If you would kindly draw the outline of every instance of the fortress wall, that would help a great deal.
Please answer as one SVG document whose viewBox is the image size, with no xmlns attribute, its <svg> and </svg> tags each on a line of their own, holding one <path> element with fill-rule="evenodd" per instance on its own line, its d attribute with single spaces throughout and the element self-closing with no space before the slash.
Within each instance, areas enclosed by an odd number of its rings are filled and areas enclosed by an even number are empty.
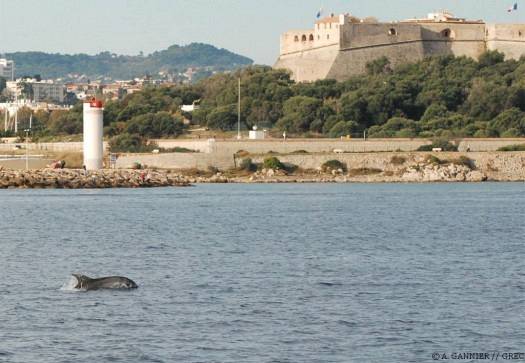
<svg viewBox="0 0 525 363">
<path fill-rule="evenodd" d="M 425 56 L 453 55 L 457 57 L 464 56 L 473 58 L 477 59 L 481 54 L 485 52 L 486 48 L 485 42 L 456 42 L 434 41 L 425 41 L 423 46 L 424 48 Z"/>
<path fill-rule="evenodd" d="M 350 23 L 344 25 L 341 29 L 341 49 L 346 50 L 351 49 L 398 44 L 399 43 L 421 41 L 422 39 L 420 26 L 416 24 L 391 23 L 387 24 L 381 23 Z"/>
<path fill-rule="evenodd" d="M 441 41 L 445 40 L 464 41 L 474 41 L 483 42 L 485 39 L 485 23 L 442 23 L 420 23 L 422 30 L 423 38 L 426 40 L 434 40 Z M 450 30 L 447 37 L 445 30 Z"/>
<path fill-rule="evenodd" d="M 386 45 L 354 49 L 350 49 L 339 52 L 335 61 L 326 78 L 336 79 L 340 81 L 345 80 L 353 76 L 362 74 L 366 72 L 366 64 L 383 56 L 387 57 L 393 67 L 410 62 L 415 62 L 424 58 L 425 54 L 421 40 L 412 42 L 390 45 Z"/>
<path fill-rule="evenodd" d="M 344 25 L 341 30 L 341 50 L 329 72 L 326 78 L 331 78 L 339 80 L 344 80 L 356 75 L 365 73 L 367 63 L 383 56 L 388 57 L 393 67 L 399 64 L 418 61 L 424 58 L 424 51 L 422 45 L 421 28 L 416 24 L 410 24 L 394 23 L 390 24 L 368 23 L 351 24 Z"/>
<path fill-rule="evenodd" d="M 466 56 L 473 58 L 477 58 L 486 50 L 485 39 L 485 24 L 479 23 L 453 24 L 455 23 L 422 23 L 422 36 L 424 40 L 424 46 L 425 56 L 444 55 Z"/>
<path fill-rule="evenodd" d="M 282 68 L 290 70 L 292 73 L 292 79 L 299 82 L 312 81 L 326 78 L 331 67 L 339 52 L 339 45 L 337 44 L 288 54 L 282 54 L 279 58 L 273 68 Z"/>
<path fill-rule="evenodd" d="M 486 42 L 488 50 L 497 50 L 505 54 L 507 59 L 519 59 L 525 52 L 525 24 L 491 24 L 486 26 Z"/>
</svg>

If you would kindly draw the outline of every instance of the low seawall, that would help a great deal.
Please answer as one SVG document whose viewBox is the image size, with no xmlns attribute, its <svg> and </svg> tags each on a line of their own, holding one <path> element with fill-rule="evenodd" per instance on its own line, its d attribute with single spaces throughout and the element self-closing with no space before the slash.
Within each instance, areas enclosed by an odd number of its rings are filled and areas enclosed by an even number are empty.
<svg viewBox="0 0 525 363">
<path fill-rule="evenodd" d="M 439 176 L 438 174 L 451 164 L 457 163 L 462 164 L 468 163 L 470 171 L 464 170 L 465 178 L 453 176 L 455 181 L 472 180 L 525 181 L 525 152 L 383 152 L 381 153 L 340 153 L 276 155 L 281 162 L 292 164 L 303 170 L 321 170 L 324 163 L 330 160 L 337 160 L 346 165 L 347 170 L 372 170 L 377 171 L 373 177 L 356 178 L 361 181 L 419 181 L 446 180 L 450 179 L 447 175 Z M 239 165 L 242 158 L 238 158 L 235 164 L 232 156 L 217 163 L 217 157 L 213 155 L 197 153 L 173 153 L 171 154 L 138 154 L 121 157 L 117 161 L 117 167 L 129 168 L 135 162 L 152 167 L 168 169 L 196 169 L 205 170 L 212 166 L 220 170 L 225 171 Z M 248 155 L 254 163 L 263 163 L 265 156 L 260 155 Z M 419 169 L 424 171 L 418 176 Z"/>
<path fill-rule="evenodd" d="M 336 149 L 346 152 L 359 152 L 416 151 L 420 146 L 430 144 L 431 140 L 425 139 L 393 138 L 370 138 L 366 140 L 354 138 L 355 139 L 289 139 L 285 140 L 279 139 L 255 140 L 219 140 L 215 141 L 203 140 L 171 139 L 162 139 L 154 140 L 160 147 L 167 148 L 181 147 L 205 153 L 213 153 L 217 155 L 231 155 L 241 150 L 253 153 L 267 153 L 271 151 L 282 153 L 292 153 L 299 150 L 304 150 L 311 153 L 332 152 Z M 501 147 L 516 144 L 525 144 L 525 138 L 465 138 L 454 141 L 458 147 L 459 151 L 495 151 Z"/>
<path fill-rule="evenodd" d="M 398 152 L 394 153 L 372 153 L 324 155 L 283 155 L 278 157 L 281 162 L 293 164 L 303 169 L 319 169 L 326 162 L 330 160 L 337 160 L 345 164 L 347 168 L 357 170 L 361 169 L 378 170 L 382 172 L 385 177 L 402 176 L 410 168 L 418 169 L 423 165 L 428 165 L 427 161 L 432 157 L 432 161 L 438 169 L 442 165 L 457 161 L 463 163 L 467 162 L 471 164 L 471 168 L 482 175 L 482 179 L 498 181 L 525 181 L 525 152 L 439 152 L 435 153 L 421 152 L 413 152 L 407 153 Z M 408 178 L 393 178 L 397 181 L 413 181 Z M 263 161 L 263 157 L 257 157 L 252 160 L 257 163 Z"/>
<path fill-rule="evenodd" d="M 270 151 L 281 153 L 290 153 L 300 150 L 304 150 L 311 153 L 332 152 L 336 149 L 346 152 L 365 152 L 416 151 L 420 146 L 430 144 L 431 140 L 425 139 L 393 138 L 370 138 L 366 140 L 356 138 L 352 139 L 326 139 L 289 139 L 285 140 L 279 139 L 253 140 L 219 140 L 213 141 L 202 139 L 160 139 L 152 140 L 163 148 L 182 147 L 204 153 L 214 154 L 220 157 L 230 156 L 240 150 L 244 150 L 251 153 L 266 153 Z M 517 144 L 525 144 L 525 138 L 465 138 L 454 140 L 460 151 L 495 151 L 500 147 Z M 81 152 L 83 148 L 83 142 L 49 142 L 45 143 L 27 143 L 27 150 L 57 152 Z M 0 143 L 0 152 L 7 152 L 26 147 L 25 143 Z M 108 152 L 108 143 L 104 141 L 104 150 Z"/>
</svg>

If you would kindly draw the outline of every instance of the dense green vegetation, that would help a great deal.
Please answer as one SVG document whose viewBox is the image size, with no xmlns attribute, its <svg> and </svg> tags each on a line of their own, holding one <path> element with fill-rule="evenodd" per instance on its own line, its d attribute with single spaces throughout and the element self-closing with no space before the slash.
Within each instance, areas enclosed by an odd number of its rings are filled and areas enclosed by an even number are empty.
<svg viewBox="0 0 525 363">
<path fill-rule="evenodd" d="M 323 163 L 321 167 L 323 171 L 331 171 L 335 170 L 335 171 L 339 170 L 346 171 L 347 169 L 347 165 L 339 160 L 333 159 L 334 160 L 329 160 L 324 163 Z"/>
<path fill-rule="evenodd" d="M 131 79 L 135 77 L 146 75 L 156 75 L 159 71 L 170 72 L 184 71 L 189 67 L 210 67 L 216 70 L 226 70 L 248 65 L 254 63 L 251 59 L 233 53 L 224 49 L 219 49 L 211 45 L 199 43 L 193 43 L 186 46 L 174 45 L 165 50 L 155 52 L 147 56 L 141 55 L 134 56 L 118 55 L 108 52 L 103 52 L 96 55 L 78 54 L 72 55 L 54 54 L 39 52 L 19 52 L 6 54 L 7 58 L 15 60 L 17 76 L 38 74 L 45 78 L 68 78 L 68 74 L 85 75 L 92 79 L 107 77 L 114 79 Z"/>
<path fill-rule="evenodd" d="M 286 168 L 285 167 L 281 161 L 276 157 L 274 156 L 270 156 L 272 157 L 265 158 L 263 162 L 263 168 L 268 169 L 279 170 L 283 170 Z"/>
<path fill-rule="evenodd" d="M 457 146 L 445 139 L 436 139 L 434 140 L 433 140 L 432 144 L 424 145 L 420 146 L 417 150 L 418 151 L 431 151 L 436 148 L 441 150 L 444 151 L 458 151 L 458 150 Z"/>
<path fill-rule="evenodd" d="M 498 151 L 525 151 L 525 144 L 514 144 L 516 145 L 511 145 L 502 147 L 497 150 Z"/>
<path fill-rule="evenodd" d="M 434 139 L 441 143 L 429 146 L 450 150 L 446 140 L 455 137 L 502 137 L 525 136 L 525 60 L 505 60 L 499 52 L 488 52 L 477 61 L 464 57 L 455 58 L 451 56 L 430 58 L 392 70 L 385 58 L 369 63 L 368 74 L 356 77 L 344 82 L 329 80 L 298 84 L 291 81 L 288 71 L 255 65 L 235 72 L 218 74 L 192 85 L 149 88 L 127 96 L 122 101 L 110 101 L 105 104 L 105 134 L 111 137 L 124 134 L 137 135 L 143 138 L 176 137 L 195 124 L 219 130 L 235 130 L 237 123 L 237 78 L 242 78 L 241 119 L 243 130 L 255 125 L 274 130 L 280 135 L 285 130 L 289 136 L 336 137 L 347 135 L 362 137 L 364 131 L 370 137 L 422 137 Z M 70 111 L 34 115 L 34 122 L 40 126 L 39 135 L 73 134 L 81 132 L 81 106 L 76 106 Z M 201 107 L 190 115 L 180 112 L 180 105 L 195 102 Z"/>
</svg>

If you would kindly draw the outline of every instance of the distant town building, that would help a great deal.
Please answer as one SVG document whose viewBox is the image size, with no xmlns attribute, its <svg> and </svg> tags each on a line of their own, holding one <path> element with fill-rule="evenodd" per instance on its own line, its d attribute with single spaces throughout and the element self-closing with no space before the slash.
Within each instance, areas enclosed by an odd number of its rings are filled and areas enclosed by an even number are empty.
<svg viewBox="0 0 525 363">
<path fill-rule="evenodd" d="M 280 43 L 280 55 L 274 67 L 287 69 L 291 71 L 294 80 L 307 82 L 323 79 L 345 80 L 353 76 L 365 73 L 367 63 L 382 57 L 387 57 L 392 67 L 402 64 L 419 61 L 429 56 L 442 55 L 467 56 L 475 59 L 488 50 L 497 50 L 504 53 L 507 58 L 518 59 L 525 54 L 525 24 L 488 24 L 481 20 L 470 20 L 455 17 L 446 11 L 429 14 L 426 18 L 404 20 L 397 22 L 379 22 L 374 18 L 361 19 L 349 14 L 334 15 L 318 20 L 311 29 L 289 31 L 281 35 Z"/>
<path fill-rule="evenodd" d="M 11 97 L 15 99 L 23 98 L 31 100 L 35 102 L 49 102 L 64 103 L 66 86 L 63 84 L 48 80 L 39 80 L 30 78 L 32 79 L 18 79 L 15 81 L 10 81 L 6 82 L 6 88 Z"/>
<path fill-rule="evenodd" d="M 31 83 L 32 88 L 33 92 L 33 99 L 35 102 L 52 101 L 60 103 L 64 103 L 65 93 L 65 85 L 52 82 L 53 81 L 43 81 L 39 82 L 35 82 Z"/>
<path fill-rule="evenodd" d="M 14 80 L 14 77 L 15 65 L 14 61 L 5 59 L 4 58 L 0 58 L 0 77 L 2 77 L 6 79 L 7 80 Z"/>
</svg>

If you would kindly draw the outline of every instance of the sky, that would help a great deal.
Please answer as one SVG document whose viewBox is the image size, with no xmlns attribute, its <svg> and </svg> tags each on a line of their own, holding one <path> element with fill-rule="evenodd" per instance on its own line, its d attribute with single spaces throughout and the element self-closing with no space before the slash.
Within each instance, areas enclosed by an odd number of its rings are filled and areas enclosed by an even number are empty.
<svg viewBox="0 0 525 363">
<path fill-rule="evenodd" d="M 359 17 L 373 16 L 381 20 L 389 21 L 415 17 L 424 17 L 427 13 L 445 8 L 457 16 L 472 19 L 483 19 L 489 22 L 525 22 L 525 0 L 518 0 L 519 10 L 510 14 L 506 11 L 516 0 L 368 0 L 364 1 L 338 0 L 0 0 L 0 52 L 27 51 L 41 51 L 57 53 L 80 53 L 95 54 L 105 50 L 119 54 L 137 55 L 141 50 L 145 54 L 164 49 L 173 44 L 185 45 L 194 42 L 208 43 L 252 58 L 256 63 L 272 65 L 278 57 L 280 34 L 288 30 L 313 28 L 316 14 L 321 7 L 325 15 L 349 12 Z"/>
</svg>

